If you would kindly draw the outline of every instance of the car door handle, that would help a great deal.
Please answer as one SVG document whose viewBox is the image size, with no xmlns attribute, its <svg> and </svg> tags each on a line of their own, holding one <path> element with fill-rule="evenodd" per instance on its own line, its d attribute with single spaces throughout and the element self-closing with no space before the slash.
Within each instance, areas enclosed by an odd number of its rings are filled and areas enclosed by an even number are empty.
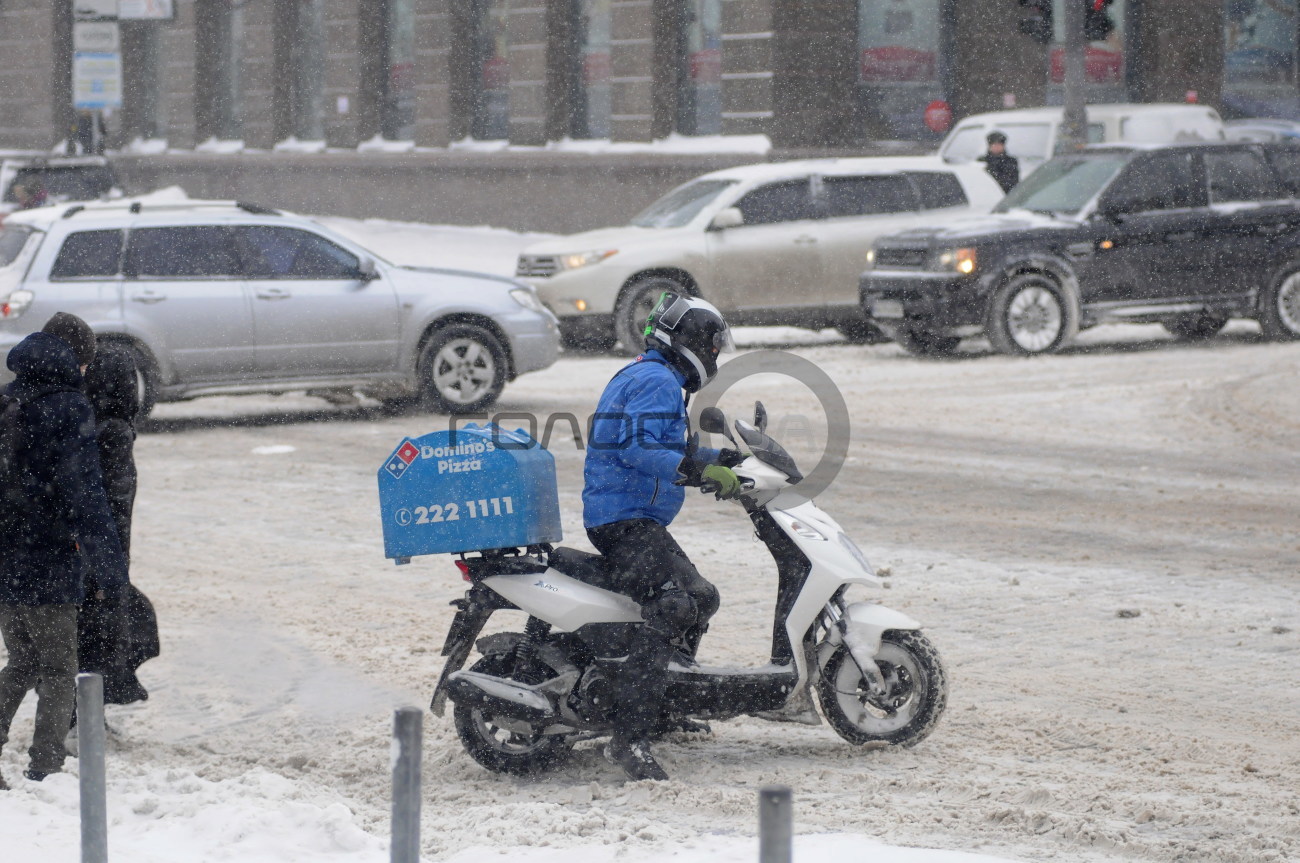
<svg viewBox="0 0 1300 863">
<path fill-rule="evenodd" d="M 161 302 L 167 299 L 166 295 L 149 291 L 143 292 L 132 295 L 131 301 L 144 304 L 153 304 Z"/>
<path fill-rule="evenodd" d="M 1167 233 L 1165 239 L 1171 242 L 1177 242 L 1193 240 L 1198 236 L 1196 231 L 1189 230 L 1187 231 L 1179 231 Z"/>
<path fill-rule="evenodd" d="M 799 245 L 809 245 L 816 244 L 817 241 L 815 237 L 807 235 L 802 235 L 795 238 L 793 242 Z"/>
<path fill-rule="evenodd" d="M 266 300 L 283 300 L 291 298 L 291 293 L 287 290 L 275 288 L 271 288 L 256 291 L 256 298 Z"/>
</svg>

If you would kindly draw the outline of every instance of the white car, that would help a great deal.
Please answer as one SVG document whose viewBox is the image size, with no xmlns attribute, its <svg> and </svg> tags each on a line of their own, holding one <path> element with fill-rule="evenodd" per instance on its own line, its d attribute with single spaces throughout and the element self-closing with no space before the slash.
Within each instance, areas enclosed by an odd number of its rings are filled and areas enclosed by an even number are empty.
<svg viewBox="0 0 1300 863">
<path fill-rule="evenodd" d="M 1007 136 L 1007 152 L 1019 159 L 1022 180 L 1059 151 L 1063 113 L 1061 106 L 1010 110 L 973 115 L 961 120 L 945 138 L 938 151 L 942 159 L 951 165 L 972 163 L 987 151 L 987 134 L 998 130 Z M 1100 104 L 1087 106 L 1087 143 L 1139 143 L 1162 144 L 1198 141 L 1225 141 L 1225 125 L 1214 109 L 1196 104 L 1160 103 L 1156 104 Z"/>
<path fill-rule="evenodd" d="M 644 321 L 665 289 L 704 297 L 719 307 L 733 324 L 836 327 L 851 339 L 869 341 L 884 338 L 863 316 L 858 295 L 858 277 L 865 264 L 865 255 L 875 237 L 961 214 L 989 211 L 1003 193 L 981 165 L 951 166 L 931 157 L 827 159 L 746 165 L 706 174 L 673 190 L 635 217 L 629 225 L 545 240 L 527 247 L 519 257 L 516 276 L 532 284 L 559 320 L 566 346 L 606 350 L 620 342 L 627 353 L 642 349 Z"/>
<path fill-rule="evenodd" d="M 419 399 L 445 413 L 474 413 L 493 403 L 509 380 L 553 364 L 560 344 L 556 322 L 530 286 L 494 275 L 392 264 L 308 218 L 245 203 L 189 200 L 175 204 L 139 200 L 41 207 L 9 215 L 0 231 L 0 358 L 59 310 L 85 318 L 102 342 L 118 344 L 133 353 L 141 378 L 142 414 L 157 401 L 173 401 L 205 395 L 306 390 L 328 396 L 356 390 L 396 404 Z"/>
<path fill-rule="evenodd" d="M 1253 118 L 1251 119 L 1231 120 L 1226 123 L 1226 133 L 1228 141 L 1263 143 L 1300 140 L 1300 121 L 1266 118 Z"/>
</svg>

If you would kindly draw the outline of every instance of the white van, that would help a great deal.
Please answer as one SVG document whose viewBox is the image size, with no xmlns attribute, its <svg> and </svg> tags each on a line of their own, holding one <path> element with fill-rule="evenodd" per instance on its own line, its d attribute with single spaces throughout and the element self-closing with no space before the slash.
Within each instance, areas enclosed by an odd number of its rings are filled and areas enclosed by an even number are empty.
<svg viewBox="0 0 1300 863">
<path fill-rule="evenodd" d="M 1087 143 L 1173 143 L 1189 141 L 1225 141 L 1225 127 L 1216 110 L 1202 105 L 1170 103 L 1166 104 L 1103 104 L 1087 106 Z M 1007 135 L 1007 151 L 1020 160 L 1022 179 L 1058 152 L 1063 116 L 1062 107 L 1044 107 L 995 112 L 973 115 L 960 121 L 941 144 L 939 152 L 945 162 L 964 163 L 975 160 L 987 151 L 987 133 L 997 130 Z"/>
</svg>

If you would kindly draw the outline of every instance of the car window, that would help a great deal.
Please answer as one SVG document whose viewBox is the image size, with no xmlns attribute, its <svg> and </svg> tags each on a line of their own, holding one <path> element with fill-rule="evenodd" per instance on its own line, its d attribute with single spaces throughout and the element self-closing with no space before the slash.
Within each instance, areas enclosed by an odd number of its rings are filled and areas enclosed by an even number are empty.
<svg viewBox="0 0 1300 863">
<path fill-rule="evenodd" d="M 1268 149 L 1267 154 L 1282 182 L 1292 197 L 1300 196 L 1300 147 L 1277 147 Z"/>
<path fill-rule="evenodd" d="M 0 268 L 6 267 L 13 263 L 19 256 L 33 232 L 29 227 L 15 225 L 10 227 L 0 228 Z"/>
<path fill-rule="evenodd" d="M 1114 202 L 1123 209 L 1131 212 L 1190 208 L 1206 206 L 1205 190 L 1198 180 L 1199 174 L 1194 168 L 1193 155 L 1187 151 L 1146 155 L 1134 160 L 1105 192 L 1105 203 Z"/>
<path fill-rule="evenodd" d="M 770 184 L 753 190 L 742 197 L 736 206 L 741 210 L 745 225 L 767 224 L 815 218 L 816 214 L 811 197 L 809 181 L 805 179 Z"/>
<path fill-rule="evenodd" d="M 1055 157 L 1016 186 L 994 207 L 994 212 L 1007 212 L 1016 209 L 1053 213 L 1077 213 L 1096 196 L 1127 162 L 1127 154 L 1098 153 Z"/>
<path fill-rule="evenodd" d="M 960 127 L 952 133 L 943 149 L 943 157 L 946 161 L 960 163 L 972 161 L 986 151 L 985 129 L 981 126 L 975 126 Z"/>
<path fill-rule="evenodd" d="M 51 271 L 50 279 L 66 279 L 116 275 L 119 271 L 123 234 L 122 230 L 97 230 L 75 232 L 68 235 L 63 242 Z"/>
<path fill-rule="evenodd" d="M 176 227 L 142 228 L 132 230 L 129 238 L 126 272 L 133 277 L 207 278 L 232 278 L 240 276 L 240 267 L 230 240 L 229 229 L 222 226 L 180 226 Z"/>
<path fill-rule="evenodd" d="M 918 208 L 918 200 L 916 192 L 906 177 L 899 175 L 885 176 L 837 177 L 823 177 L 822 182 L 823 202 L 826 217 L 833 218 L 883 214 L 914 211 Z"/>
<path fill-rule="evenodd" d="M 1105 125 L 1100 123 L 1088 123 L 1086 129 L 1086 139 L 1088 144 L 1104 143 L 1105 139 Z M 1070 142 L 1064 137 L 1058 125 L 1057 130 L 1057 136 L 1053 152 L 1057 155 L 1072 152 Z"/>
<path fill-rule="evenodd" d="M 936 172 L 917 172 L 908 174 L 920 195 L 920 205 L 922 209 L 935 209 L 968 205 L 969 201 L 959 180 L 952 174 Z"/>
<path fill-rule="evenodd" d="M 633 226 L 651 228 L 666 228 L 681 227 L 687 224 L 707 206 L 725 189 L 735 184 L 735 180 L 702 180 L 692 182 L 673 190 L 656 201 L 630 221 Z"/>
<path fill-rule="evenodd" d="M 1048 143 L 1051 133 L 1051 126 L 1046 123 L 1025 123 L 1013 124 L 1009 123 L 996 126 L 997 131 L 1003 132 L 1007 137 L 1007 152 L 1014 157 L 1041 160 L 1050 156 Z"/>
<path fill-rule="evenodd" d="M 1222 203 L 1275 200 L 1285 196 L 1272 172 L 1256 152 L 1249 150 L 1229 150 L 1219 151 L 1209 150 L 1204 155 L 1210 203 Z"/>
<path fill-rule="evenodd" d="M 34 180 L 39 182 L 51 199 L 62 201 L 93 200 L 106 195 L 114 187 L 114 179 L 110 170 L 102 166 L 48 167 L 20 169 L 4 193 L 4 200 L 10 203 L 17 202 L 13 187 L 29 184 Z"/>
<path fill-rule="evenodd" d="M 334 243 L 314 233 L 287 227 L 253 225 L 236 228 L 237 243 L 245 264 L 245 271 L 250 278 L 294 279 L 335 279 L 354 280 L 358 278 L 359 264 L 357 257 Z"/>
</svg>

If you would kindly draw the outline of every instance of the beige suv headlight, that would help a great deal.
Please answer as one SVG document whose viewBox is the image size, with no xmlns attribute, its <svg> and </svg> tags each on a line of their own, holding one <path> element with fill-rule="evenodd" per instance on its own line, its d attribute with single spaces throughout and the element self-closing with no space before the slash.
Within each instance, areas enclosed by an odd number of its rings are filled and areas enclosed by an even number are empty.
<svg viewBox="0 0 1300 863">
<path fill-rule="evenodd" d="M 607 249 L 605 250 L 596 250 L 579 253 L 559 255 L 557 260 L 560 270 L 572 270 L 596 264 L 616 254 L 618 249 Z"/>
</svg>

